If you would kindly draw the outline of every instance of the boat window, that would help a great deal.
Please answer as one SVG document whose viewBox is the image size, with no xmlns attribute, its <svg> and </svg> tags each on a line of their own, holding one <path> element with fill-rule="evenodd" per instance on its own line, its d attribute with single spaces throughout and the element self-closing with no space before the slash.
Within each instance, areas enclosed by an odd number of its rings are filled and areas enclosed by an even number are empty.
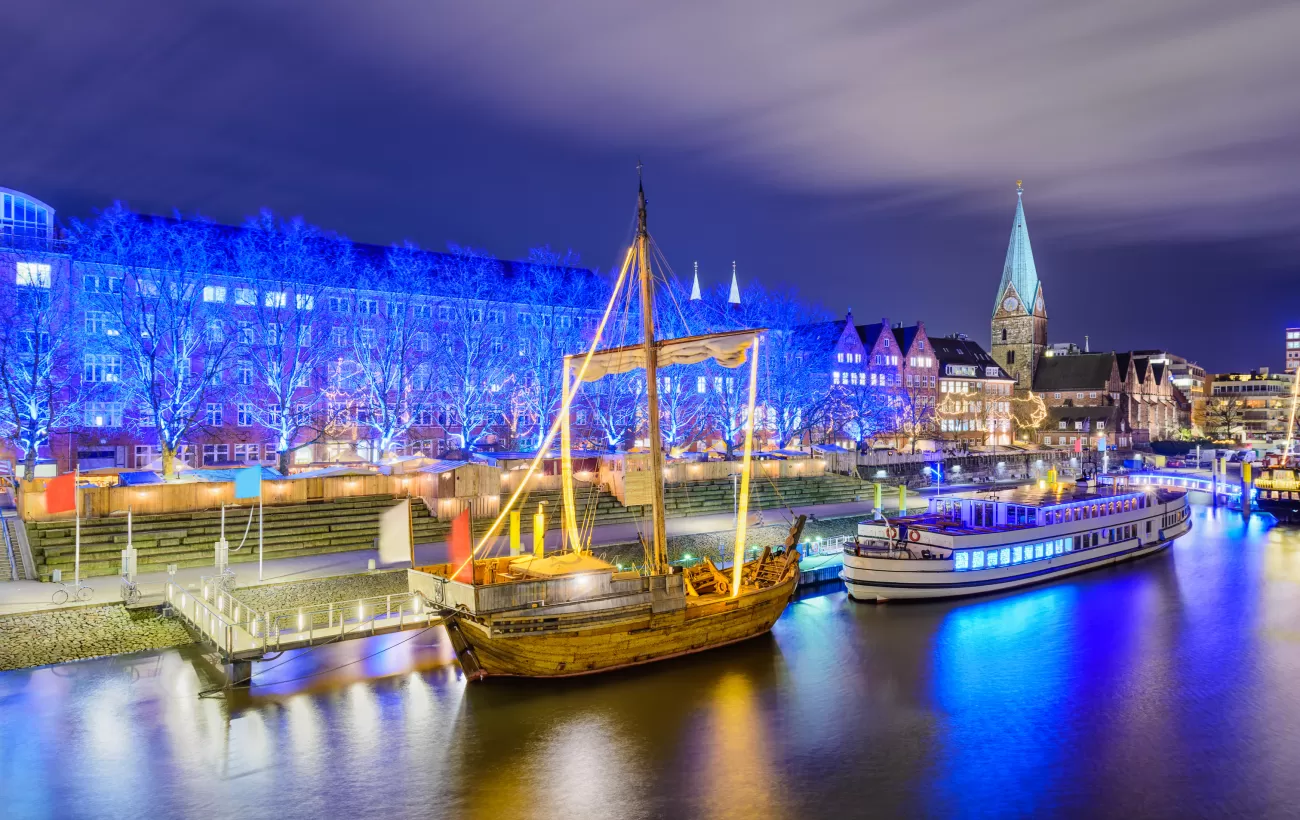
<svg viewBox="0 0 1300 820">
<path fill-rule="evenodd" d="M 985 562 L 987 567 L 993 567 L 998 565 L 998 550 L 994 549 L 985 551 Z"/>
<path fill-rule="evenodd" d="M 1044 545 L 1040 543 L 1034 545 L 1034 555 L 1035 559 L 1040 559 L 1044 557 Z"/>
<path fill-rule="evenodd" d="M 1000 550 L 1000 564 L 1004 566 L 1010 564 L 1011 555 L 1011 551 L 1009 547 L 1005 547 Z"/>
<path fill-rule="evenodd" d="M 1146 523 L 1146 531 L 1148 534 L 1152 532 L 1152 523 L 1149 519 Z"/>
<path fill-rule="evenodd" d="M 1023 551 L 1024 553 L 1023 546 L 1016 546 L 1012 548 L 1012 563 L 1021 563 L 1024 559 Z"/>
<path fill-rule="evenodd" d="M 964 551 L 959 551 L 954 554 L 954 569 L 960 571 L 969 569 L 970 555 Z"/>
<path fill-rule="evenodd" d="M 973 552 L 971 556 L 972 564 L 972 569 L 979 569 L 984 567 L 984 553 L 981 549 Z"/>
<path fill-rule="evenodd" d="M 1058 539 L 1055 543 L 1055 554 L 1060 555 L 1064 554 L 1065 550 L 1065 539 Z"/>
</svg>

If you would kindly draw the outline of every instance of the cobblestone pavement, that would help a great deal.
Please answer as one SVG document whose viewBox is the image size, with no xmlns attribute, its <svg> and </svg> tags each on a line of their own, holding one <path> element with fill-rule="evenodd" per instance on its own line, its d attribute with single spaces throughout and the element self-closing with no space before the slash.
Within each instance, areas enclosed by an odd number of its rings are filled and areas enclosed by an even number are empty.
<svg viewBox="0 0 1300 820">
<path fill-rule="evenodd" d="M 0 617 L 0 671 L 190 644 L 193 639 L 179 621 L 162 617 L 156 609 L 128 610 L 121 605 L 70 608 L 54 611 Z"/>
<path fill-rule="evenodd" d="M 321 605 L 389 594 L 404 594 L 408 592 L 407 575 L 405 569 L 359 574 L 238 588 L 234 592 L 234 598 L 255 612 Z"/>
</svg>

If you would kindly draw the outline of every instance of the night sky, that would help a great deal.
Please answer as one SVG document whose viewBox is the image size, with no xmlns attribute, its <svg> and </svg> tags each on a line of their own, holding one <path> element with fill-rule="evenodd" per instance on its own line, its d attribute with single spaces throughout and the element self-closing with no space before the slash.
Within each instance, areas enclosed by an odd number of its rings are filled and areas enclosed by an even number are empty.
<svg viewBox="0 0 1300 820">
<path fill-rule="evenodd" d="M 962 331 L 984 344 L 1015 205 L 1015 180 L 1024 179 L 1027 217 L 1050 314 L 1050 342 L 1091 340 L 1093 350 L 1164 347 L 1216 370 L 1282 365 L 1282 328 L 1300 321 L 1300 3 L 1206 0 L 1100 0 L 1088 3 L 820 0 L 815 2 L 559 0 L 545 2 L 124 0 L 96 4 L 55 0 L 0 7 L 5 83 L 0 99 L 0 184 L 43 198 L 67 220 L 121 199 L 140 211 L 197 213 L 236 224 L 263 206 L 369 243 L 411 240 L 435 250 L 457 242 L 510 258 L 542 244 L 575 249 L 588 265 L 609 269 L 631 235 L 637 158 L 644 161 L 652 231 L 680 276 L 698 260 L 705 287 L 722 285 L 736 259 L 741 279 L 788 287 L 836 315 L 851 307 L 857 320 L 925 321 L 931 335 Z"/>
</svg>

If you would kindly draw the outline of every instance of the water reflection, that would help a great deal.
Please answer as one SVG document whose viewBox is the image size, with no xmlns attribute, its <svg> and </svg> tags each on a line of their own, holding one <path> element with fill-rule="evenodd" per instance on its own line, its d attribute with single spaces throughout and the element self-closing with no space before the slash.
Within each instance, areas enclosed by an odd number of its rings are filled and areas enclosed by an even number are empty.
<svg viewBox="0 0 1300 820">
<path fill-rule="evenodd" d="M 358 816 L 478 818 L 906 816 L 1291 816 L 1300 794 L 1300 531 L 1274 527 L 1266 517 L 1196 509 L 1194 533 L 1163 555 L 1000 597 L 915 605 L 855 605 L 839 591 L 795 602 L 770 636 L 713 653 L 615 675 L 561 682 L 501 681 L 467 687 L 440 629 L 417 637 L 388 636 L 282 656 L 256 668 L 263 686 L 238 696 L 200 697 L 212 681 L 189 649 L 0 674 L 0 785 L 5 817 L 309 817 Z"/>
</svg>

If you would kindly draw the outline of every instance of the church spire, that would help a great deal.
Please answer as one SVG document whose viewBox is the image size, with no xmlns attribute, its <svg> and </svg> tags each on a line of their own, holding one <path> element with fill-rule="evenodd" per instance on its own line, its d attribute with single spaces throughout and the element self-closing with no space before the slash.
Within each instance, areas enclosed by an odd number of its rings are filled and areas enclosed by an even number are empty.
<svg viewBox="0 0 1300 820">
<path fill-rule="evenodd" d="M 698 275 L 698 260 L 694 264 L 694 274 L 693 283 L 690 296 L 690 301 L 697 301 L 701 299 L 701 293 Z"/>
<path fill-rule="evenodd" d="M 1021 312 L 1034 315 L 1041 289 L 1033 257 L 1023 206 L 1023 188 L 1021 180 L 1017 180 L 1017 206 L 1003 271 L 994 306 L 994 316 L 1001 309 L 1010 312 Z M 1009 300 L 1009 285 L 1017 301 L 1014 307 Z"/>
<path fill-rule="evenodd" d="M 736 262 L 733 260 L 733 266 L 730 290 L 728 301 L 731 304 L 739 305 L 741 300 L 736 274 Z"/>
</svg>

